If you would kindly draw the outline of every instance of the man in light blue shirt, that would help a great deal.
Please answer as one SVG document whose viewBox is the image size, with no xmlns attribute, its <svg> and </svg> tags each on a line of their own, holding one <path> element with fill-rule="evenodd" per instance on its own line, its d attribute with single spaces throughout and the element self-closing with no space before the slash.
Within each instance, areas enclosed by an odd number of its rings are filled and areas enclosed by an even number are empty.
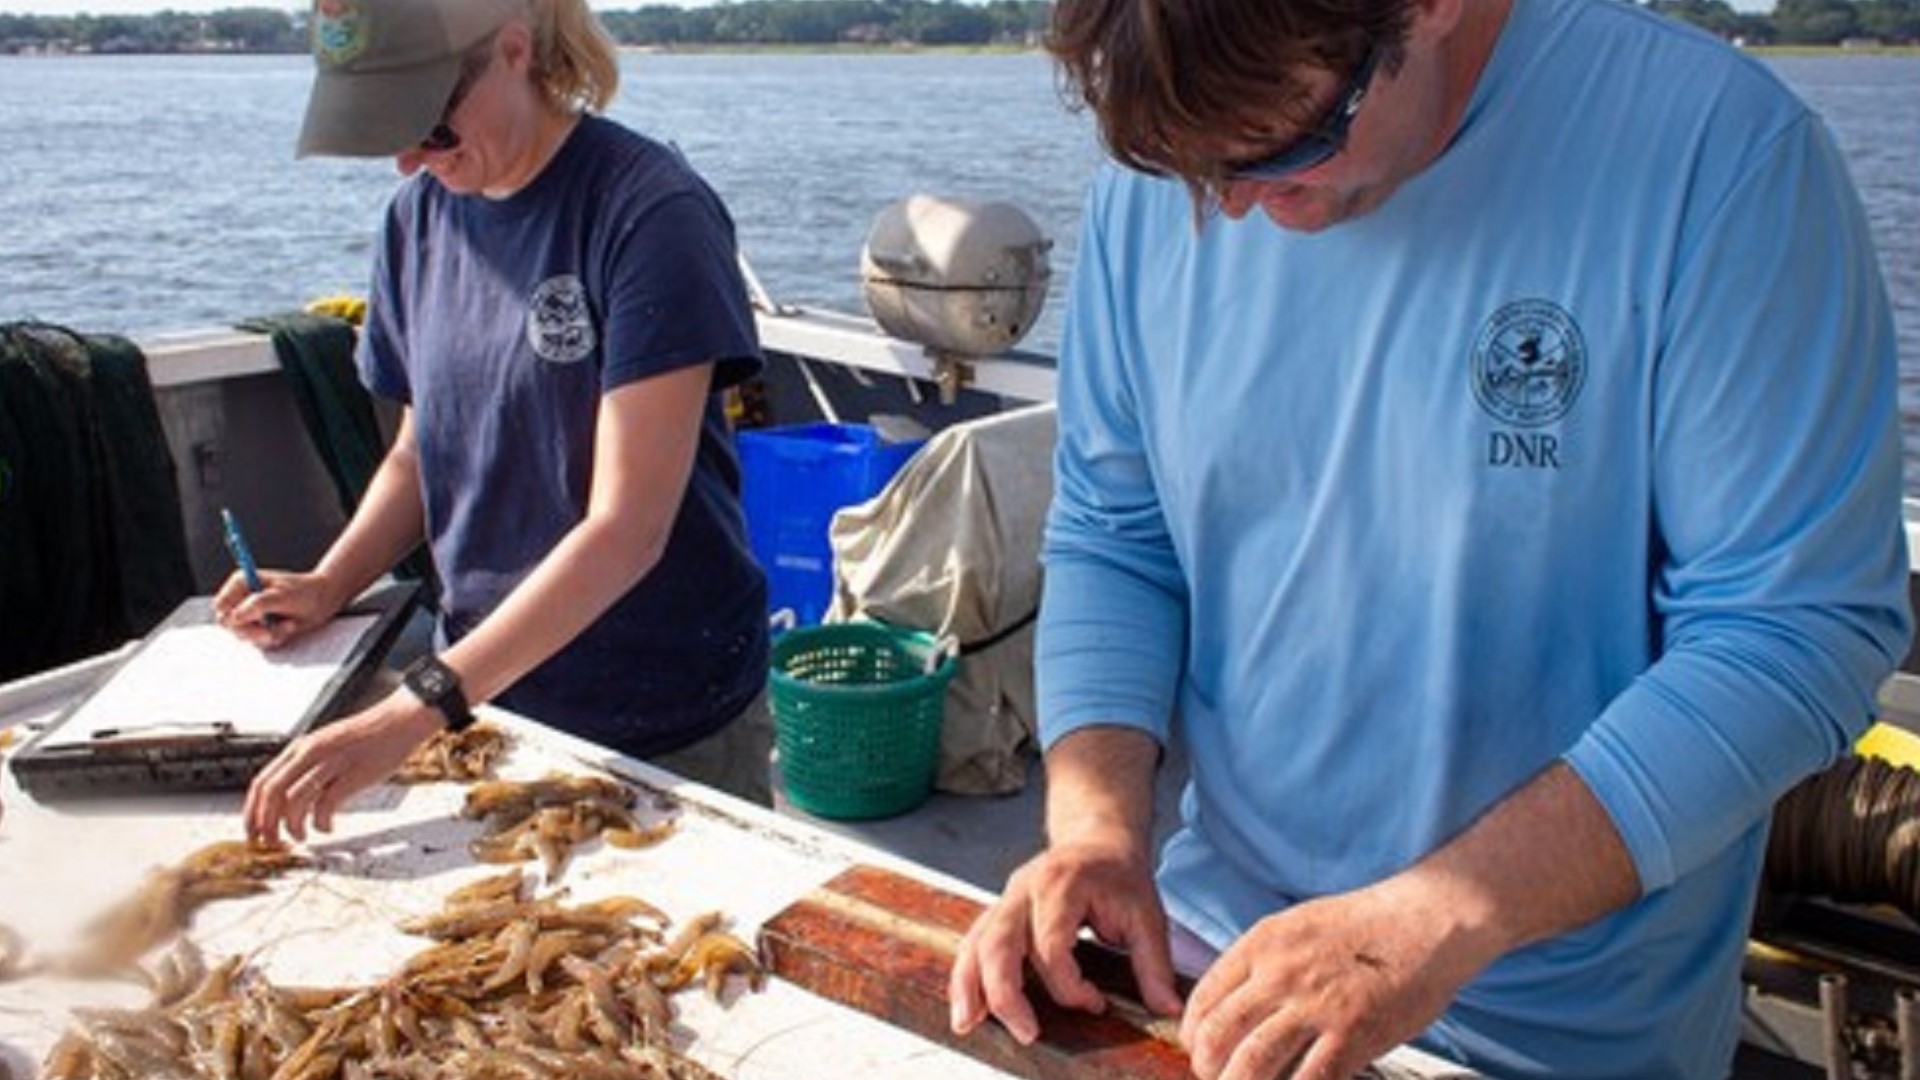
<svg viewBox="0 0 1920 1080">
<path fill-rule="evenodd" d="M 1681 25 L 1613 0 L 1061 0 L 1051 45 L 1118 161 L 1091 189 L 1061 360 L 1059 442 L 1038 653 L 1050 847 L 1016 874 L 961 947 L 952 984 L 957 1031 L 996 1017 L 1024 1041 L 1038 1033 L 1020 978 L 1027 963 L 1061 1004 L 1103 1007 L 1070 956 L 1081 927 L 1129 948 L 1149 1006 L 1174 1013 L 1202 1080 L 1340 1079 L 1408 1039 L 1496 1077 L 1723 1078 L 1738 1034 L 1738 966 L 1773 800 L 1856 738 L 1908 638 L 1892 320 L 1861 210 L 1827 130 L 1761 65 Z M 1151 869 L 1151 777 L 1161 746 L 1178 732 L 1194 764 L 1177 831 Z M 1183 1009 L 1172 989 L 1169 930 L 1219 952 Z"/>
</svg>

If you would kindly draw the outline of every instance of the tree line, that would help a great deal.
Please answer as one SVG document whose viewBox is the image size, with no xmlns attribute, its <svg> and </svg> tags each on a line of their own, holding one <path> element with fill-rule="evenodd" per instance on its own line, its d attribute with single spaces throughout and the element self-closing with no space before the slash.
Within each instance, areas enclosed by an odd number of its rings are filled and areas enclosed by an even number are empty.
<svg viewBox="0 0 1920 1080">
<path fill-rule="evenodd" d="M 1750 44 L 1829 46 L 1864 39 L 1890 44 L 1920 44 L 1920 0 L 1779 0 L 1771 14 L 1740 13 L 1724 0 L 1649 0 L 1646 6 L 1661 13 L 1693 23 L 1721 37 Z"/>
<path fill-rule="evenodd" d="M 0 52 L 53 50 L 104 53 L 160 53 L 225 51 L 257 53 L 302 52 L 308 48 L 304 13 L 297 18 L 280 9 L 238 8 L 201 14 L 166 11 L 151 15 L 83 15 L 68 16 L 0 14 Z"/>
<path fill-rule="evenodd" d="M 1052 13 L 1050 0 L 991 0 L 985 4 L 945 0 L 725 0 L 711 7 L 683 8 L 662 3 L 599 14 L 620 44 L 640 47 L 882 45 L 921 46 L 1036 45 Z M 0 52 L 176 53 L 187 52 L 298 53 L 308 49 L 307 13 L 268 8 L 240 8 L 202 14 L 167 11 L 151 15 L 52 15 L 0 14 Z"/>
<path fill-rule="evenodd" d="M 691 8 L 660 4 L 600 13 L 609 30 L 624 45 L 650 47 L 821 46 L 825 45 L 928 46 L 1035 45 L 1041 40 L 1051 12 L 1051 0 L 991 0 L 985 3 L 930 0 L 725 0 L 712 6 Z M 306 13 L 267 8 L 237 8 L 202 14 L 165 11 L 151 15 L 29 15 L 0 13 L 0 52 L 49 51 L 153 53 L 194 52 L 298 53 L 307 50 Z M 1893 44 L 1920 43 L 1920 0 L 1780 0 L 1770 14 L 1737 12 L 1726 0 L 1645 0 L 1649 9 L 1696 24 L 1724 38 L 1749 44 L 1829 46 L 1865 38 Z"/>
<path fill-rule="evenodd" d="M 657 4 L 630 10 L 600 12 L 602 20 L 619 42 L 636 46 L 893 44 L 898 45 L 1036 45 L 1051 16 L 1050 0 L 992 0 L 983 4 L 925 0 L 746 0 L 696 8 Z"/>
</svg>

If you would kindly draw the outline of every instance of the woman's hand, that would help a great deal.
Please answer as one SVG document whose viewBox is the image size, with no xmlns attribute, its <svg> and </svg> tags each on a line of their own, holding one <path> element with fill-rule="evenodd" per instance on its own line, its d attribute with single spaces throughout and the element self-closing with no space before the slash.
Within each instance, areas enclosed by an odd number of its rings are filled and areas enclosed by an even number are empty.
<svg viewBox="0 0 1920 1080">
<path fill-rule="evenodd" d="M 243 809 L 248 838 L 257 842 L 277 842 L 282 825 L 295 841 L 305 841 L 308 820 L 320 832 L 331 832 L 334 813 L 349 797 L 390 777 L 416 747 L 445 726 L 443 717 L 401 688 L 371 707 L 293 741 L 254 778 Z"/>
<path fill-rule="evenodd" d="M 320 574 L 261 571 L 262 590 L 251 593 L 243 575 L 236 571 L 224 582 L 213 598 L 212 607 L 217 622 L 261 649 L 274 649 L 329 622 L 345 603 Z"/>
</svg>

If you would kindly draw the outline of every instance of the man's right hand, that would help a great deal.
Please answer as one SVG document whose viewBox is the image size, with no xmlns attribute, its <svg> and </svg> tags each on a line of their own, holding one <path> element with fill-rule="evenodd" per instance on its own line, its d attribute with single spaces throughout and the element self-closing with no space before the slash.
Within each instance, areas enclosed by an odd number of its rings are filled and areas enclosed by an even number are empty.
<svg viewBox="0 0 1920 1080">
<path fill-rule="evenodd" d="M 1039 1037 L 1038 1023 L 1025 991 L 1025 969 L 1031 964 L 1050 996 L 1061 1005 L 1097 1013 L 1105 1009 L 1106 997 L 1083 976 L 1073 952 L 1081 930 L 1089 927 L 1103 943 L 1127 951 L 1145 1004 L 1157 1014 L 1172 1016 L 1181 1011 L 1172 971 L 1166 917 L 1153 882 L 1150 845 L 1154 812 L 1154 774 L 1160 758 L 1160 745 L 1147 733 L 1123 726 L 1083 726 L 1057 741 L 1046 753 L 1048 849 L 1013 873 L 1001 898 L 978 918 L 959 947 L 950 980 L 951 1024 L 956 1034 L 968 1034 L 990 1015 L 998 1018 L 1023 1045 Z"/>
<path fill-rule="evenodd" d="M 959 946 L 950 980 L 951 1023 L 954 1033 L 965 1036 L 992 1014 L 1023 1044 L 1030 1044 L 1039 1036 L 1039 1024 L 1025 990 L 1025 968 L 1030 963 L 1054 1002 L 1098 1014 L 1106 1008 L 1106 996 L 1085 978 L 1073 954 L 1081 927 L 1090 927 L 1102 942 L 1127 952 L 1147 1007 L 1162 1015 L 1176 1015 L 1180 1009 L 1169 952 L 1166 917 L 1155 890 L 1147 854 L 1134 839 L 1123 834 L 1117 837 L 1085 836 L 1054 845 L 1013 873 L 1001 898 L 978 918 Z"/>
</svg>

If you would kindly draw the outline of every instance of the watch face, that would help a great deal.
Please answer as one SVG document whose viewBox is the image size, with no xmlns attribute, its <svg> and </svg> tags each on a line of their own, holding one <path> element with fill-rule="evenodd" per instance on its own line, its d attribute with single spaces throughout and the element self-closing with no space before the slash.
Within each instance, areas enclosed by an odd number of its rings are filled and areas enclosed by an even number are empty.
<svg viewBox="0 0 1920 1080">
<path fill-rule="evenodd" d="M 436 658 L 426 656 L 409 668 L 403 680 L 408 689 L 424 703 L 441 711 L 445 719 L 448 730 L 456 732 L 464 730 L 475 721 L 461 692 L 457 673 Z"/>
<path fill-rule="evenodd" d="M 445 669 L 436 665 L 426 665 L 415 670 L 413 680 L 414 686 L 424 697 L 430 700 L 437 699 L 446 694 L 452 685 L 452 680 Z"/>
</svg>

